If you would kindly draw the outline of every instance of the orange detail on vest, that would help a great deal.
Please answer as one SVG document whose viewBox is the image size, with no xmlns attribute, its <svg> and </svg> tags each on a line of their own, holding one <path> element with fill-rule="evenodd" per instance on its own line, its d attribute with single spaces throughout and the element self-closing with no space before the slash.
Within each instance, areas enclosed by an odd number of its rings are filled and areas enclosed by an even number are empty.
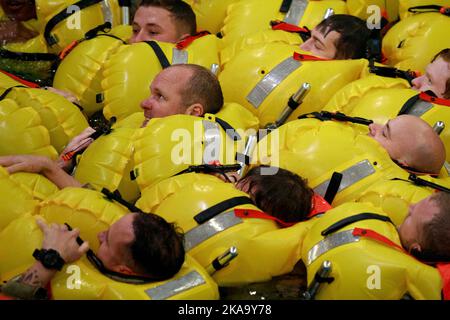
<svg viewBox="0 0 450 320">
<path fill-rule="evenodd" d="M 180 41 L 176 44 L 176 48 L 179 50 L 182 50 L 188 47 L 191 43 L 197 39 L 210 34 L 210 32 L 206 31 L 201 31 L 192 36 L 189 36 L 184 39 Z"/>
<path fill-rule="evenodd" d="M 278 21 L 273 21 L 271 22 L 272 30 L 280 30 L 288 32 L 292 32 L 296 33 L 300 32 L 309 33 L 309 30 L 305 28 L 302 28 L 298 26 L 284 22 Z"/>
<path fill-rule="evenodd" d="M 314 194 L 312 200 L 312 209 L 310 213 L 309 213 L 307 217 L 310 218 L 322 213 L 324 213 L 329 210 L 333 207 L 321 196 L 317 194 Z"/>
<path fill-rule="evenodd" d="M 303 54 L 297 53 L 299 52 L 294 52 L 293 56 L 294 60 L 301 61 L 329 61 L 333 59 L 330 59 L 322 58 L 310 55 Z"/>
<path fill-rule="evenodd" d="M 419 93 L 419 97 L 421 100 L 445 106 L 450 106 L 450 100 L 441 98 L 434 97 L 424 92 Z"/>
<path fill-rule="evenodd" d="M 59 55 L 59 57 L 61 60 L 65 58 L 78 44 L 79 42 L 76 40 L 74 40 L 67 46 L 63 49 Z"/>
<path fill-rule="evenodd" d="M 242 218 L 255 218 L 271 220 L 275 221 L 283 227 L 289 227 L 297 223 L 292 222 L 285 222 L 275 217 L 263 212 L 258 210 L 248 209 L 234 209 L 235 216 Z"/>
<path fill-rule="evenodd" d="M 450 300 L 450 263 L 437 263 L 437 268 L 443 280 L 443 290 L 442 288 L 443 296 L 444 300 Z"/>
</svg>

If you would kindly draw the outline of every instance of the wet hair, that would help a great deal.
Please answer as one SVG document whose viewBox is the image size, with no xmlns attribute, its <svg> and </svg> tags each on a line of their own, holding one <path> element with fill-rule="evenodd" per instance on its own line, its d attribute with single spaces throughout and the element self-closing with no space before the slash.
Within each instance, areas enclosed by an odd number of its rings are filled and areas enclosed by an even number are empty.
<svg viewBox="0 0 450 320">
<path fill-rule="evenodd" d="M 187 84 L 184 88 L 181 94 L 183 102 L 187 107 L 195 103 L 199 103 L 203 105 L 204 112 L 214 114 L 218 112 L 223 105 L 224 101 L 222 90 L 219 82 L 216 76 L 209 70 L 202 66 L 193 64 L 180 64 L 171 66 L 172 67 L 181 67 L 186 68 L 192 71 L 192 75 Z"/>
<path fill-rule="evenodd" d="M 251 169 L 243 179 L 241 183 L 248 183 L 248 187 L 249 193 L 256 206 L 265 212 L 285 222 L 298 222 L 306 220 L 312 206 L 313 190 L 307 184 L 307 180 L 302 178 L 296 174 L 287 170 L 281 168 L 265 166 L 259 166 Z M 271 175 L 262 174 L 261 169 L 264 168 L 270 172 L 277 172 Z"/>
<path fill-rule="evenodd" d="M 424 225 L 421 242 L 421 253 L 415 253 L 415 255 L 429 261 L 450 261 L 450 193 L 444 192 L 438 192 L 432 196 L 432 200 L 437 204 L 439 210 L 428 223 Z"/>
<path fill-rule="evenodd" d="M 446 48 L 441 51 L 435 56 L 431 62 L 434 62 L 436 59 L 441 58 L 449 65 L 449 70 L 450 68 L 450 48 Z M 446 82 L 445 93 L 444 91 L 443 97 L 446 99 L 450 99 L 450 77 L 449 77 Z"/>
<path fill-rule="evenodd" d="M 336 48 L 336 54 L 334 59 L 357 59 L 364 58 L 366 54 L 367 43 L 370 38 L 371 32 L 366 26 L 366 22 L 359 18 L 351 15 L 343 14 L 337 14 L 329 17 L 321 22 L 316 28 L 320 32 L 321 32 L 325 38 L 331 31 L 335 31 L 341 35 L 335 44 Z"/>
<path fill-rule="evenodd" d="M 184 34 L 194 35 L 197 31 L 196 18 L 195 14 L 193 10 L 189 4 L 183 1 L 179 0 L 142 0 L 138 7 L 144 6 L 145 7 L 149 7 L 149 6 L 162 8 L 170 12 L 176 24 L 176 28 L 180 36 Z"/>
<path fill-rule="evenodd" d="M 135 239 L 130 245 L 131 255 L 135 265 L 136 271 L 144 275 L 152 278 L 156 281 L 160 281 L 168 279 L 174 276 L 181 268 L 184 262 L 185 255 L 183 235 L 174 223 L 169 223 L 161 217 L 151 213 L 147 213 L 137 212 L 133 221 L 133 226 Z"/>
</svg>

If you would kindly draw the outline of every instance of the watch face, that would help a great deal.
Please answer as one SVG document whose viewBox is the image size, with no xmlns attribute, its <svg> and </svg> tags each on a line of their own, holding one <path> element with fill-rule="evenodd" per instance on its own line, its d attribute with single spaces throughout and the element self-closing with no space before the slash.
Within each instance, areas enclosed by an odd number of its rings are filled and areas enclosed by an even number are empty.
<svg viewBox="0 0 450 320">
<path fill-rule="evenodd" d="M 58 260 L 58 254 L 52 250 L 48 250 L 50 251 L 47 251 L 43 258 L 43 264 L 47 267 L 53 267 L 57 264 Z"/>
</svg>

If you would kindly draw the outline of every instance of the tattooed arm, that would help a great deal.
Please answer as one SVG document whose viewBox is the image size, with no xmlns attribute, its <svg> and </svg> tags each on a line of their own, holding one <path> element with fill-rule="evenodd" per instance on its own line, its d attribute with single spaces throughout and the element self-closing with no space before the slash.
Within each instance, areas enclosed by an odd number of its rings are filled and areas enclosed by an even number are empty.
<svg viewBox="0 0 450 320">
<path fill-rule="evenodd" d="M 5 284 L 1 289 L 4 294 L 22 299 L 38 299 L 47 298 L 45 293 L 42 288 L 46 288 L 57 271 L 53 269 L 48 269 L 37 260 L 25 273 L 12 279 Z M 43 232 L 44 238 L 42 245 L 42 249 L 53 249 L 57 251 L 66 263 L 70 263 L 79 259 L 89 248 L 89 244 L 85 241 L 81 246 L 75 241 L 79 234 L 79 230 L 75 229 L 70 232 L 65 225 L 57 225 L 55 224 L 47 225 L 43 220 L 37 219 L 37 223 Z"/>
</svg>

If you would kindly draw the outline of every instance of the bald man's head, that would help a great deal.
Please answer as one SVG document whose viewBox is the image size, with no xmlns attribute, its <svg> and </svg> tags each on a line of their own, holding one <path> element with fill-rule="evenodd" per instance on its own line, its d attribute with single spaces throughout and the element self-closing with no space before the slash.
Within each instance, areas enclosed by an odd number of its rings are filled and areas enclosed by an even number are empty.
<svg viewBox="0 0 450 320">
<path fill-rule="evenodd" d="M 389 121 L 385 125 L 373 124 L 369 126 L 370 131 L 369 135 L 379 142 L 386 150 L 392 159 L 396 161 L 401 165 L 413 168 L 420 172 L 438 174 L 445 161 L 445 148 L 443 143 L 439 137 L 434 131 L 430 125 L 420 118 L 412 115 L 401 115 Z"/>
</svg>

